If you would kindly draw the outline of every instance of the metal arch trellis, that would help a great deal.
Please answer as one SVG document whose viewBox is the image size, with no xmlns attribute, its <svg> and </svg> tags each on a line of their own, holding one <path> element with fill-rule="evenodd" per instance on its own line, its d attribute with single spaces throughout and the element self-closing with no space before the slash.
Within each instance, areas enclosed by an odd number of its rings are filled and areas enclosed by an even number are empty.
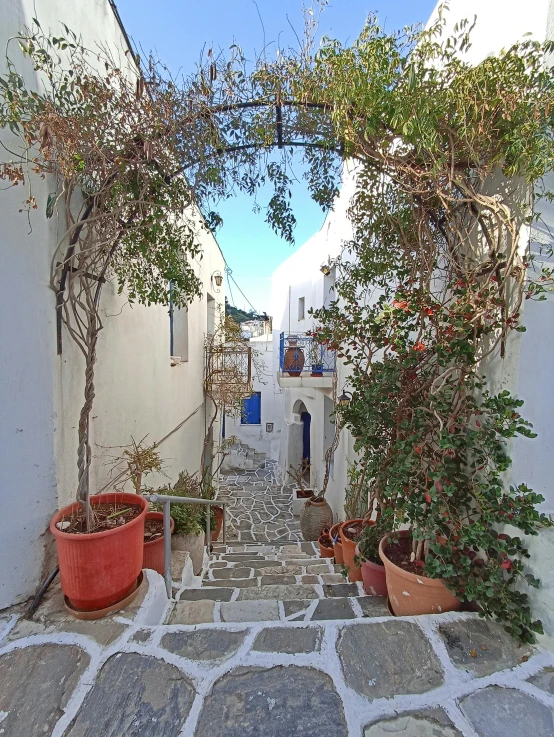
<svg viewBox="0 0 554 737">
<path fill-rule="evenodd" d="M 327 144 L 310 141 L 284 140 L 283 133 L 283 120 L 282 111 L 283 107 L 292 107 L 328 111 L 332 107 L 324 103 L 306 102 L 298 102 L 276 98 L 274 102 L 259 100 L 208 107 L 205 114 L 210 117 L 223 113 L 254 108 L 275 107 L 276 116 L 275 125 L 277 139 L 269 143 L 251 143 L 223 146 L 214 149 L 212 155 L 221 156 L 241 151 L 257 149 L 263 150 L 291 148 L 307 148 L 323 150 L 336 153 L 341 158 L 344 154 L 344 140 L 334 147 Z M 62 355 L 62 337 L 64 294 L 68 275 L 71 269 L 70 262 L 82 229 L 94 210 L 94 202 L 90 201 L 72 237 L 62 264 L 59 284 L 56 293 L 56 318 L 57 354 Z M 105 281 L 105 274 L 111 260 L 111 253 L 109 259 L 104 266 L 103 273 L 98 276 L 91 274 L 86 276 L 94 281 L 98 281 L 96 301 L 99 301 L 102 285 Z M 203 160 L 199 158 L 184 165 L 179 169 L 171 174 L 170 178 L 182 175 L 189 169 L 199 164 Z M 142 71 L 139 67 L 139 72 L 142 79 Z"/>
</svg>

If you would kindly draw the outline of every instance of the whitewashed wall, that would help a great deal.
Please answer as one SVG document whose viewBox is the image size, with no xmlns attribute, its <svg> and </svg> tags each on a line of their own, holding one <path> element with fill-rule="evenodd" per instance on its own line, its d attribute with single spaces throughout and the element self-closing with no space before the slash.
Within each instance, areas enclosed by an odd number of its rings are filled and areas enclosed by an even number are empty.
<svg viewBox="0 0 554 737">
<path fill-rule="evenodd" d="M 309 332 L 314 326 L 314 321 L 308 314 L 309 309 L 318 309 L 336 297 L 332 288 L 333 278 L 322 275 L 320 267 L 340 254 L 344 244 L 353 234 L 346 212 L 354 189 L 354 179 L 351 171 L 345 170 L 341 192 L 321 229 L 275 270 L 272 279 L 272 312 L 274 323 L 274 375 L 279 372 L 279 333 Z M 326 438 L 329 434 L 328 408 L 332 403 L 332 388 L 316 388 L 315 384 L 297 388 L 283 387 L 283 412 L 280 429 L 281 441 L 279 456 L 279 468 L 282 480 L 292 483 L 286 474 L 290 467 L 298 462 L 298 446 L 302 441 L 300 419 L 297 410 L 301 401 L 311 415 L 311 474 L 310 483 L 313 488 L 320 489 L 324 479 Z M 343 429 L 327 489 L 326 497 L 337 518 L 344 519 L 344 499 L 346 484 L 347 457 L 353 460 L 351 434 Z M 337 360 L 338 390 L 340 395 L 346 380 L 346 373 L 343 365 Z M 302 296 L 305 300 L 305 317 L 302 321 L 298 319 L 298 300 Z"/>
<path fill-rule="evenodd" d="M 241 424 L 241 417 L 226 416 L 225 432 L 227 438 L 233 435 L 242 443 L 259 452 L 265 453 L 268 459 L 276 459 L 278 455 L 281 437 L 282 397 L 282 391 L 278 385 L 275 373 L 273 369 L 274 361 L 274 343 L 272 334 L 268 334 L 250 339 L 250 345 L 255 356 L 254 360 L 257 365 L 257 370 L 254 377 L 253 391 L 261 393 L 261 425 Z M 273 432 L 267 433 L 266 428 L 266 423 L 273 423 Z"/>
<path fill-rule="evenodd" d="M 82 401 L 83 359 L 64 330 L 63 356 L 56 356 L 55 297 L 49 286 L 50 263 L 57 234 L 57 221 L 44 219 L 49 182 L 34 183 L 38 209 L 31 216 L 31 229 L 25 215 L 17 214 L 25 195 L 21 186 L 0 194 L 0 246 L 4 265 L 0 271 L 0 332 L 3 338 L 0 365 L 0 541 L 2 552 L 0 571 L 0 609 L 31 596 L 39 582 L 49 537 L 46 533 L 51 516 L 57 507 L 72 501 L 76 487 L 76 452 L 78 415 Z M 167 307 L 132 307 L 108 283 L 102 297 L 104 328 L 99 337 L 96 398 L 92 414 L 93 465 L 91 477 L 92 491 L 97 491 L 109 481 L 108 457 L 116 452 L 106 447 L 127 444 L 131 437 L 159 440 L 199 407 L 197 414 L 160 446 L 171 482 L 182 468 L 198 469 L 205 423 L 202 389 L 204 335 L 207 323 L 206 292 L 211 292 L 217 304 L 223 304 L 224 292 L 212 289 L 211 274 L 224 269 L 224 260 L 213 237 L 202 236 L 204 255 L 194 266 L 204 284 L 204 297 L 189 307 L 189 362 L 172 367 L 169 358 L 169 319 Z M 128 59 L 126 43 L 107 0 L 76 4 L 67 0 L 13 0 L 0 4 L 0 48 L 4 50 L 7 40 L 37 16 L 43 28 L 60 35 L 61 20 L 80 35 L 91 49 L 97 42 L 110 46 L 123 65 Z M 36 82 L 30 69 L 25 82 L 36 89 Z M 10 146 L 14 138 L 2 131 L 2 141 Z M 168 479 L 151 479 L 152 486 Z"/>
</svg>

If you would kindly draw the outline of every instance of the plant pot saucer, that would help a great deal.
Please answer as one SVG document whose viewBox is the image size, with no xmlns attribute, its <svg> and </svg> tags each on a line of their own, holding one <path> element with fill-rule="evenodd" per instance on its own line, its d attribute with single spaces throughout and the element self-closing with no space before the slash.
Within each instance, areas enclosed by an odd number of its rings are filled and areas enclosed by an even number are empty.
<svg viewBox="0 0 554 737">
<path fill-rule="evenodd" d="M 144 582 L 144 574 L 142 570 L 137 579 L 135 587 L 132 592 L 123 599 L 103 609 L 89 611 L 81 610 L 73 608 L 66 596 L 64 596 L 64 602 L 66 610 L 77 619 L 85 621 L 91 621 L 100 619 L 123 609 L 136 598 Z"/>
</svg>

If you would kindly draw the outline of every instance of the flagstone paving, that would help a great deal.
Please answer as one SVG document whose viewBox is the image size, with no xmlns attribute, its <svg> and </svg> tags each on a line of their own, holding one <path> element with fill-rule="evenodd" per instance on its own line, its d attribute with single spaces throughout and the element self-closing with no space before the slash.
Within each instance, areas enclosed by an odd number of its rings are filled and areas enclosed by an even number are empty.
<svg viewBox="0 0 554 737">
<path fill-rule="evenodd" d="M 268 542 L 301 541 L 299 519 L 294 517 L 292 511 L 292 492 L 289 486 L 276 484 L 274 469 L 277 464 L 273 461 L 265 461 L 264 468 L 244 471 L 238 471 L 236 475 L 230 474 L 222 477 L 219 489 L 219 499 L 227 502 L 228 523 L 227 540 L 245 542 Z"/>
<path fill-rule="evenodd" d="M 300 543 L 293 534 L 285 540 L 232 541 L 226 546 L 216 543 L 208 570 L 187 589 L 180 565 L 174 564 L 174 601 L 167 601 L 162 577 L 148 570 L 138 598 L 127 609 L 98 622 L 76 622 L 66 613 L 59 584 L 52 585 L 35 617 L 25 620 L 19 608 L 0 617 L 0 737 L 255 737 L 552 737 L 554 733 L 554 654 L 537 647 L 518 647 L 499 626 L 468 613 L 392 618 L 383 598 L 364 596 L 361 586 L 325 577 L 340 575 L 331 561 L 319 559 L 313 543 Z M 242 492 L 264 486 L 257 481 L 243 482 L 235 487 Z"/>
</svg>

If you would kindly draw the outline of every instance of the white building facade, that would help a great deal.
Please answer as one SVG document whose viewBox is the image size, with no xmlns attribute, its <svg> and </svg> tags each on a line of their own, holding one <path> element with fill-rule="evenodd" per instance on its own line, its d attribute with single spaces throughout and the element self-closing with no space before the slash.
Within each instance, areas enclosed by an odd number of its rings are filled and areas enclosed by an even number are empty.
<svg viewBox="0 0 554 737">
<path fill-rule="evenodd" d="M 17 214 L 25 195 L 20 186 L 0 193 L 1 247 L 3 262 L 0 279 L 0 316 L 3 350 L 0 365 L 0 494 L 3 512 L 0 518 L 0 538 L 3 553 L 0 571 L 0 610 L 34 594 L 46 568 L 55 566 L 48 524 L 55 510 L 75 500 L 77 473 L 77 424 L 83 399 L 84 359 L 64 328 L 62 355 L 56 355 L 56 296 L 49 286 L 51 258 L 64 225 L 45 218 L 48 181 L 34 183 L 38 209 L 31 214 L 31 232 L 25 214 Z M 113 449 L 147 437 L 148 442 L 161 442 L 159 449 L 164 461 L 166 475 L 145 480 L 151 487 L 175 481 L 180 470 L 198 471 L 207 421 L 203 391 L 205 334 L 213 328 L 219 307 L 223 309 L 224 291 L 214 285 L 213 275 L 224 271 L 225 263 L 216 240 L 199 227 L 203 256 L 194 262 L 194 268 L 203 285 L 202 296 L 184 310 L 175 310 L 171 320 L 167 307 L 130 305 L 114 283 L 105 284 L 100 309 L 104 326 L 100 334 L 95 368 L 96 390 L 91 423 L 92 466 L 90 480 L 92 494 L 112 486 L 109 458 L 121 453 Z M 30 0 L 18 0 L 0 5 L 0 45 L 5 49 L 6 42 L 37 15 L 43 29 L 59 35 L 62 22 L 81 36 L 85 45 L 92 49 L 99 40 L 123 60 L 129 57 L 126 39 L 108 0 L 82 4 L 58 0 L 37 4 Z M 35 86 L 32 72 L 28 71 L 27 85 Z M 10 144 L 9 134 L 2 132 L 3 143 Z M 220 428 L 217 422 L 213 437 L 220 438 Z"/>
</svg>

